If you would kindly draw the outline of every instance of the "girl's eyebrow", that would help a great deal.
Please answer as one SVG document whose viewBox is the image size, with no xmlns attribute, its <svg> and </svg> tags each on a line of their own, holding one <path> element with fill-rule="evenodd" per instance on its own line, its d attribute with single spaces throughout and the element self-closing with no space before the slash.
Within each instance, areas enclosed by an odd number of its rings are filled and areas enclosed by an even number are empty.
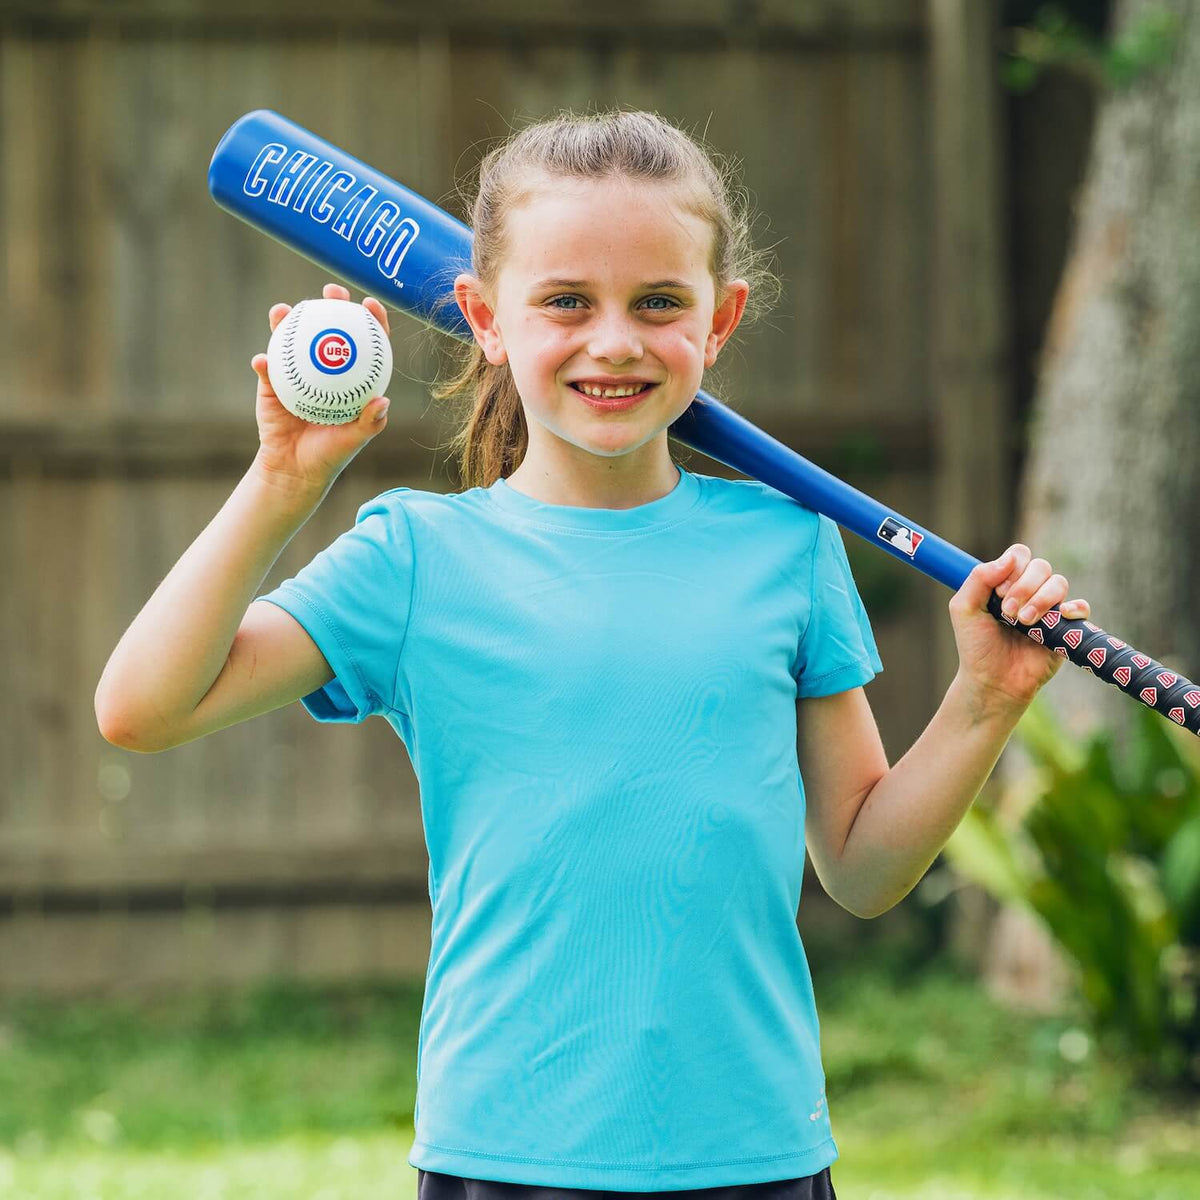
<svg viewBox="0 0 1200 1200">
<path fill-rule="evenodd" d="M 558 278 L 547 278 L 536 281 L 533 285 L 535 290 L 556 287 L 582 289 L 590 286 L 587 281 Z M 638 290 L 672 289 L 690 292 L 694 290 L 689 283 L 668 279 L 655 282 L 643 283 Z"/>
</svg>

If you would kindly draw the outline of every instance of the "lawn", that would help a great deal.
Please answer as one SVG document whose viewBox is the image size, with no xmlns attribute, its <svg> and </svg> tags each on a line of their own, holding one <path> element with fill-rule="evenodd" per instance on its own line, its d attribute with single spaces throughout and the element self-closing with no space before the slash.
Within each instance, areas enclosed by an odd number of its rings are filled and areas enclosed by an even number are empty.
<svg viewBox="0 0 1200 1200">
<path fill-rule="evenodd" d="M 416 1173 L 408 1164 L 421 981 L 330 987 L 277 984 L 243 994 L 167 1000 L 41 1004 L 28 1000 L 0 1002 L 0 1196 L 7 1200 L 165 1200 L 343 1200 L 414 1196 Z M 1134 1084 L 1127 1067 L 1092 1044 L 1075 1019 L 1018 1017 L 990 1003 L 975 983 L 947 966 L 909 973 L 843 969 L 818 972 L 814 963 L 832 1122 L 842 1155 L 833 1170 L 840 1200 L 1184 1200 L 1200 1196 L 1200 1097 L 1158 1097 Z"/>
</svg>

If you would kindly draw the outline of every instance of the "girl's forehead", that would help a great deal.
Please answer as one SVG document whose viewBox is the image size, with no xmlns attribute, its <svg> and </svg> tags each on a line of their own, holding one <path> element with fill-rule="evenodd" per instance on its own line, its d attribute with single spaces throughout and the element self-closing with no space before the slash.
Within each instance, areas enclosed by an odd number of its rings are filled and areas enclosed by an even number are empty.
<svg viewBox="0 0 1200 1200">
<path fill-rule="evenodd" d="M 506 264 L 524 275 L 564 270 L 571 264 L 607 264 L 609 268 L 632 263 L 642 270 L 656 264 L 669 274 L 706 268 L 712 237 L 711 225 L 689 205 L 689 193 L 677 184 L 614 178 L 594 180 L 570 179 L 545 180 L 529 190 L 508 213 Z"/>
</svg>

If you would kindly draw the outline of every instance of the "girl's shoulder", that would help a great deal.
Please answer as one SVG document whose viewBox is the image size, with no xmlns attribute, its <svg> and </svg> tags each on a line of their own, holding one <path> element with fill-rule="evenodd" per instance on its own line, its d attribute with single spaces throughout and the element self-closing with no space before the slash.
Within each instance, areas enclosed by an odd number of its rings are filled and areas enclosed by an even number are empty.
<svg viewBox="0 0 1200 1200">
<path fill-rule="evenodd" d="M 361 521 L 367 515 L 378 514 L 394 518 L 402 516 L 410 521 L 415 518 L 435 522 L 440 519 L 452 519 L 466 510 L 477 510 L 485 500 L 486 489 L 476 488 L 454 493 L 443 493 L 402 486 L 398 486 L 379 493 L 359 507 L 357 520 Z"/>
<path fill-rule="evenodd" d="M 791 497 L 769 485 L 753 478 L 739 478 L 731 479 L 701 474 L 699 478 L 707 494 L 708 507 L 715 512 L 754 514 L 760 518 L 765 516 L 814 537 L 820 521 L 829 520 Z"/>
</svg>

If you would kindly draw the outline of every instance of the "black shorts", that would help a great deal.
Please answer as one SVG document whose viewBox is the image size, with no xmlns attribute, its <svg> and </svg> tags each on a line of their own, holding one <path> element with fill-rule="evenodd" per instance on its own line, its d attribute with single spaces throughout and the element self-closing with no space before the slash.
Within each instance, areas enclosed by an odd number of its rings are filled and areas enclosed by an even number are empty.
<svg viewBox="0 0 1200 1200">
<path fill-rule="evenodd" d="M 815 1175 L 742 1185 L 674 1191 L 643 1192 L 605 1191 L 594 1189 L 576 1189 L 472 1179 L 418 1169 L 418 1200 L 596 1200 L 599 1195 L 620 1197 L 661 1197 L 679 1200 L 836 1200 L 829 1167 Z"/>
</svg>

